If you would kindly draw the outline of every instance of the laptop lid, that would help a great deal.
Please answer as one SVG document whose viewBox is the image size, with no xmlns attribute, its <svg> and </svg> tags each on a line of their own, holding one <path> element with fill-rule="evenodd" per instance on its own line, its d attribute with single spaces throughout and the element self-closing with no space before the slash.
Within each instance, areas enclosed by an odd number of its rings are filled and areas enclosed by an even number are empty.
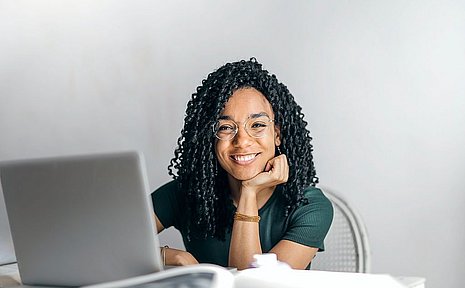
<svg viewBox="0 0 465 288">
<path fill-rule="evenodd" d="M 162 270 L 159 248 L 149 197 L 148 181 L 146 177 L 143 156 L 136 152 L 117 153 L 51 158 L 0 163 L 0 175 L 20 274 L 23 284 L 36 285 L 79 286 L 121 279 L 151 273 Z"/>
</svg>

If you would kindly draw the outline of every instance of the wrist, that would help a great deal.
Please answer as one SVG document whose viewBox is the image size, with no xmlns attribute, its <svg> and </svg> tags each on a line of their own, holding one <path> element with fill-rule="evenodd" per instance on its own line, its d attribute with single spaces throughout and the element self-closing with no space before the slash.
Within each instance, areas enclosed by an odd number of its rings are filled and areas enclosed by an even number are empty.
<svg viewBox="0 0 465 288">
<path fill-rule="evenodd" d="M 258 190 L 256 187 L 252 187 L 245 184 L 246 185 L 242 184 L 240 188 L 240 198 L 248 199 L 252 200 L 257 198 Z"/>
<path fill-rule="evenodd" d="M 237 212 L 234 213 L 233 219 L 236 221 L 253 222 L 257 223 L 260 221 L 261 217 L 257 215 L 248 215 Z"/>
<path fill-rule="evenodd" d="M 236 211 L 240 213 L 251 215 L 256 215 L 258 212 L 257 200 L 257 196 L 253 191 L 247 190 L 243 190 L 245 191 L 241 191 L 240 197 L 238 203 Z"/>
</svg>

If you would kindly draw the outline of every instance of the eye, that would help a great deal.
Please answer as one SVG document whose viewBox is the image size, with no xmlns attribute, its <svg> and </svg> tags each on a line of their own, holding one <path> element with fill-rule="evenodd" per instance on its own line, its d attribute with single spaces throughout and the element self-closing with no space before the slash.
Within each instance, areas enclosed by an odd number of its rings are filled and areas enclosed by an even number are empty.
<svg viewBox="0 0 465 288">
<path fill-rule="evenodd" d="M 252 123 L 251 128 L 254 129 L 262 128 L 267 127 L 268 124 L 265 122 L 261 121 L 257 121 L 257 122 Z"/>
<path fill-rule="evenodd" d="M 216 127 L 217 127 L 216 130 L 217 133 L 229 134 L 233 134 L 236 132 L 237 128 L 237 127 L 234 122 L 227 120 L 221 120 L 217 122 Z"/>
<path fill-rule="evenodd" d="M 224 124 L 222 126 L 221 124 L 218 128 L 218 131 L 227 132 L 232 131 L 236 130 L 235 129 L 232 125 Z"/>
</svg>

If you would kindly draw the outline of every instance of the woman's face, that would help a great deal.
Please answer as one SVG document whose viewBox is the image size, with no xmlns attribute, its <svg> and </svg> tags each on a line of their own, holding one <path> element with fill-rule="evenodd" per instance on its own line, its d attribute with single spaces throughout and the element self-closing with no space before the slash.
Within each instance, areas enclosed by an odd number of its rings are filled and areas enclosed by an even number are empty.
<svg viewBox="0 0 465 288">
<path fill-rule="evenodd" d="M 263 138 L 254 138 L 247 133 L 244 128 L 244 124 L 250 117 L 249 124 L 253 122 L 253 118 L 260 114 L 269 116 L 270 119 L 274 119 L 272 107 L 264 95 L 254 88 L 244 88 L 235 91 L 225 105 L 220 118 L 224 118 L 232 120 L 238 124 L 238 130 L 236 135 L 230 140 L 217 140 L 215 150 L 217 158 L 222 168 L 232 177 L 241 181 L 250 179 L 264 171 L 267 162 L 275 156 L 275 146 L 280 145 L 280 131 L 272 121 L 262 134 Z"/>
</svg>

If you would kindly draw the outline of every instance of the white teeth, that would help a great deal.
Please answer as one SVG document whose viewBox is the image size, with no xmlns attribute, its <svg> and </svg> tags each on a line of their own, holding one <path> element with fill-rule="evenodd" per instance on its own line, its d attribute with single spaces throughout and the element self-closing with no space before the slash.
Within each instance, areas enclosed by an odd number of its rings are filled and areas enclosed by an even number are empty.
<svg viewBox="0 0 465 288">
<path fill-rule="evenodd" d="M 247 155 L 243 155 L 243 156 L 236 155 L 232 157 L 237 161 L 242 162 L 246 162 L 251 160 L 255 158 L 256 156 L 256 154 L 251 154 Z"/>
</svg>

